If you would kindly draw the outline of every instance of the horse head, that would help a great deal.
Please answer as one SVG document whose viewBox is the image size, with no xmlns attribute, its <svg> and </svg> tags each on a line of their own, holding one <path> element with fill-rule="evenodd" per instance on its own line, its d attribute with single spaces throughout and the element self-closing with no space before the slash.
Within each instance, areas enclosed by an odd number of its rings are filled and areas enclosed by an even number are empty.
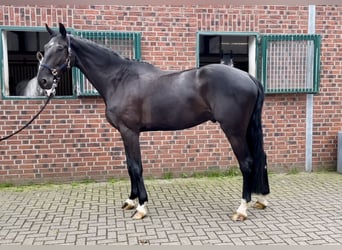
<svg viewBox="0 0 342 250">
<path fill-rule="evenodd" d="M 60 79 L 61 74 L 67 69 L 71 67 L 71 57 L 70 38 L 67 34 L 66 30 L 63 24 L 59 23 L 59 33 L 53 31 L 46 23 L 46 30 L 50 35 L 50 39 L 48 43 L 44 45 L 44 57 L 39 51 L 37 54 L 37 59 L 40 61 L 37 77 L 38 82 L 41 88 L 45 90 L 46 95 L 54 94 L 55 90 Z"/>
</svg>

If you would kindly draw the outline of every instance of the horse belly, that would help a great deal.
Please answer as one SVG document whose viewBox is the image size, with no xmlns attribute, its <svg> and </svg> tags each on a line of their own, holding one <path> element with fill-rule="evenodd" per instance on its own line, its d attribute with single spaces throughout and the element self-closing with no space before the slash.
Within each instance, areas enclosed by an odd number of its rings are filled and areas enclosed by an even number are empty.
<svg viewBox="0 0 342 250">
<path fill-rule="evenodd" d="M 166 97 L 162 102 L 154 103 L 149 108 L 145 108 L 143 112 L 144 116 L 143 122 L 145 131 L 148 130 L 152 131 L 161 130 L 180 130 L 192 127 L 209 120 L 215 121 L 214 120 L 212 113 L 200 102 L 193 100 L 189 100 L 189 98 L 178 98 L 174 100 L 169 100 L 168 101 Z"/>
<path fill-rule="evenodd" d="M 181 130 L 193 127 L 209 120 L 215 122 L 215 121 L 211 114 L 204 114 L 200 117 L 198 117 L 194 119 L 182 119 L 178 117 L 175 119 L 156 120 L 152 122 L 145 122 L 142 127 L 140 131 L 164 131 Z"/>
</svg>

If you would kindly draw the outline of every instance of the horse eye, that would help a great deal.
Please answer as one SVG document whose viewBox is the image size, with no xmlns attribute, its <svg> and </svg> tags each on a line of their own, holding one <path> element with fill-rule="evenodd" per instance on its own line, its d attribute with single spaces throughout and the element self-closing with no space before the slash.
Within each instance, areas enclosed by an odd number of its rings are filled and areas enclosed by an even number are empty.
<svg viewBox="0 0 342 250">
<path fill-rule="evenodd" d="M 57 49 L 59 50 L 63 50 L 64 48 L 64 46 L 60 45 L 58 45 Z"/>
</svg>

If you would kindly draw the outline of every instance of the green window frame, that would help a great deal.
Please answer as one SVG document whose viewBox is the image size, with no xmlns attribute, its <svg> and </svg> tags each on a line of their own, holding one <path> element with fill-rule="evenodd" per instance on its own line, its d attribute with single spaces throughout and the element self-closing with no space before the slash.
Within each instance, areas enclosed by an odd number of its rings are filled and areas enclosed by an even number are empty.
<svg viewBox="0 0 342 250">
<path fill-rule="evenodd" d="M 321 39 L 320 35 L 314 34 L 304 35 L 306 34 L 281 34 L 275 35 L 264 35 L 261 37 L 262 57 L 262 73 L 261 80 L 264 86 L 265 93 L 318 93 L 320 84 L 320 53 Z"/>
<path fill-rule="evenodd" d="M 208 36 L 209 39 L 219 37 L 249 37 L 248 47 L 249 73 L 255 76 L 262 82 L 266 94 L 297 93 L 318 93 L 320 85 L 320 58 L 321 36 L 317 34 L 262 34 L 251 32 L 223 32 L 199 31 L 197 34 L 196 63 L 197 67 L 202 66 L 201 57 L 201 50 L 203 50 L 203 36 Z M 220 55 L 216 52 L 216 62 L 217 63 Z M 257 41 L 254 43 L 254 38 Z M 207 51 L 209 46 L 207 45 Z"/>
<path fill-rule="evenodd" d="M 130 59 L 141 60 L 141 32 L 109 31 L 89 31 L 70 29 L 70 28 L 66 30 L 71 34 L 88 39 L 113 49 L 121 55 Z M 8 58 L 6 53 L 3 53 L 7 46 L 4 46 L 4 42 L 7 42 L 2 32 L 11 31 L 38 32 L 46 32 L 45 27 L 29 27 L 7 26 L 0 26 L 0 83 L 2 99 L 34 99 L 45 98 L 43 97 L 33 97 L 15 96 L 9 94 L 9 80 L 7 79 L 9 74 L 8 67 L 3 65 L 8 65 Z M 71 73 L 71 82 L 72 94 L 67 96 L 57 96 L 57 98 L 75 98 L 78 96 L 96 96 L 100 94 L 96 91 L 86 78 L 80 71 L 80 70 L 74 67 Z M 51 29 L 58 31 L 58 28 L 55 27 Z M 40 46 L 40 50 L 42 50 L 42 46 Z"/>
<path fill-rule="evenodd" d="M 112 49 L 124 57 L 140 61 L 141 59 L 141 34 L 138 32 L 124 32 L 102 31 L 87 31 L 81 30 L 79 31 L 75 31 L 75 34 L 78 36 L 92 41 L 110 48 Z M 78 96 L 98 96 L 99 94 L 97 90 L 90 83 L 79 69 L 75 68 L 73 72 L 75 76 Z"/>
</svg>

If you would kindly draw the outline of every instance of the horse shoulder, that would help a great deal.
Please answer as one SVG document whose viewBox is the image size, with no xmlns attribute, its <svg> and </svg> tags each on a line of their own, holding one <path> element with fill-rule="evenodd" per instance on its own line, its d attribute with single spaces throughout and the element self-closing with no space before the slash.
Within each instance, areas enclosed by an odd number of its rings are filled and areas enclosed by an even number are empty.
<svg viewBox="0 0 342 250">
<path fill-rule="evenodd" d="M 109 123 L 120 131 L 120 128 L 125 127 L 129 128 L 133 130 L 138 130 L 138 125 L 140 118 L 139 110 L 141 106 L 141 98 L 139 92 L 140 87 L 138 79 L 133 81 L 130 81 L 116 88 L 115 93 L 114 91 L 113 96 L 106 101 L 106 117 Z"/>
</svg>

